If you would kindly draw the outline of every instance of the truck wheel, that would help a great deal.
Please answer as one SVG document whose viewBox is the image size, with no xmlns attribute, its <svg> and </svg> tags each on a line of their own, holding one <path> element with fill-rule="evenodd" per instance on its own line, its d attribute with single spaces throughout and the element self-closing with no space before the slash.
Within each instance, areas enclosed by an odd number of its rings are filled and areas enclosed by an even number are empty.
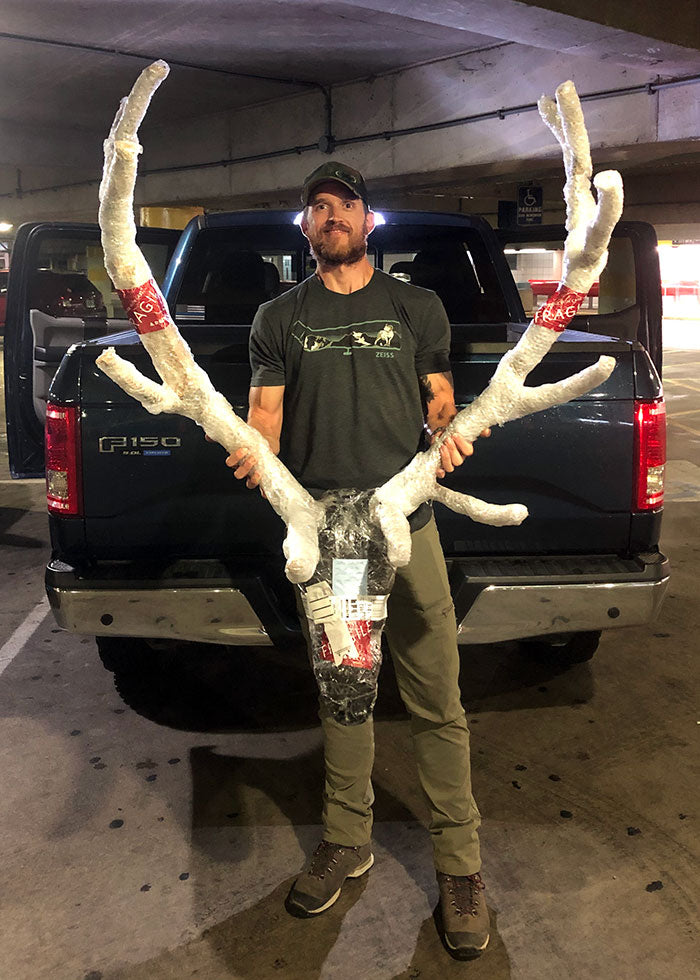
<svg viewBox="0 0 700 980">
<path fill-rule="evenodd" d="M 130 637 L 113 637 L 97 636 L 96 640 L 98 653 L 104 667 L 115 674 L 127 674 L 142 670 L 153 658 L 153 653 L 144 639 Z"/>
<path fill-rule="evenodd" d="M 159 724 L 170 724 L 179 728 L 178 718 L 185 715 L 182 705 L 183 693 L 182 674 L 169 671 L 166 664 L 166 655 L 162 650 L 154 649 L 146 639 L 132 637 L 96 637 L 97 647 L 103 666 L 112 673 L 116 692 L 124 703 L 137 713 Z"/>
<path fill-rule="evenodd" d="M 601 635 L 601 631 L 590 631 L 547 638 L 542 637 L 531 640 L 521 640 L 521 646 L 528 655 L 539 662 L 551 664 L 572 665 L 591 660 L 597 649 Z"/>
</svg>

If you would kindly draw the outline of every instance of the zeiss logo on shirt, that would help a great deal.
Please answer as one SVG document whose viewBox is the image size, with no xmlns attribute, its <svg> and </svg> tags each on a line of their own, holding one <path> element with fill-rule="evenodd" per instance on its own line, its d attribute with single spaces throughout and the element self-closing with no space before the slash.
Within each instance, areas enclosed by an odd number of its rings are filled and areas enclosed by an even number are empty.
<svg viewBox="0 0 700 980">
<path fill-rule="evenodd" d="M 394 357 L 394 351 L 401 350 L 401 325 L 398 320 L 388 320 L 366 321 L 333 327 L 313 328 L 306 326 L 301 320 L 297 320 L 292 329 L 292 336 L 302 347 L 305 352 L 312 353 L 329 350 L 342 351 L 343 355 L 351 355 L 360 350 L 373 350 L 376 357 Z"/>
</svg>

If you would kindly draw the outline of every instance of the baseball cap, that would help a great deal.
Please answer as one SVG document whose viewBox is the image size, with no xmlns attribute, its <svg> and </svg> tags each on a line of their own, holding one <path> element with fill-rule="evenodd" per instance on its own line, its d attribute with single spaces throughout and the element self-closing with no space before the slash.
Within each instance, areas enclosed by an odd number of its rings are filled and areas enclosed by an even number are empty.
<svg viewBox="0 0 700 980">
<path fill-rule="evenodd" d="M 304 207 L 308 205 L 310 196 L 316 186 L 330 180 L 337 181 L 345 186 L 365 203 L 369 207 L 367 191 L 364 180 L 360 172 L 344 164 L 334 161 L 330 161 L 321 165 L 305 178 L 301 194 L 301 200 Z"/>
</svg>

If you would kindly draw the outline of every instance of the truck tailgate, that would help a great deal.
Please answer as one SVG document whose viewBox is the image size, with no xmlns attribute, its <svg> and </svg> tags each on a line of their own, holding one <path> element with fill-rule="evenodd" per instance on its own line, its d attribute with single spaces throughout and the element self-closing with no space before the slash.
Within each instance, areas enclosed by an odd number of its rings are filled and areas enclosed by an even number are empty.
<svg viewBox="0 0 700 980">
<path fill-rule="evenodd" d="M 603 353 L 612 353 L 619 362 L 610 379 L 594 392 L 575 401 L 495 429 L 491 439 L 478 441 L 475 455 L 445 481 L 451 487 L 497 503 L 522 502 L 531 514 L 520 528 L 497 528 L 480 525 L 441 507 L 436 508 L 443 544 L 447 555 L 518 555 L 626 553 L 629 541 L 633 474 L 633 418 L 634 364 L 629 344 L 596 342 L 558 345 L 532 374 L 530 384 L 556 381 L 592 363 Z M 259 494 L 248 491 L 225 466 L 222 447 L 206 443 L 199 427 L 179 416 L 151 416 L 93 366 L 102 347 L 90 344 L 79 348 L 85 364 L 82 374 L 82 439 L 86 533 L 91 553 L 102 560 L 200 558 L 226 560 L 227 556 L 279 555 L 284 526 Z M 244 418 L 250 374 L 247 359 L 247 331 L 232 331 L 230 346 L 225 349 L 204 331 L 198 345 L 190 338 L 197 359 Z M 452 354 L 456 401 L 460 408 L 484 388 L 507 344 L 479 344 Z M 117 351 L 153 378 L 153 370 L 142 346 L 125 335 Z"/>
<path fill-rule="evenodd" d="M 605 384 L 577 400 L 494 428 L 490 439 L 477 441 L 474 456 L 444 481 L 449 486 L 495 503 L 521 502 L 528 507 L 529 517 L 521 526 L 500 528 L 476 524 L 436 504 L 443 545 L 448 554 L 510 555 L 624 552 L 628 546 L 633 482 L 633 397 L 635 385 L 632 350 L 629 345 L 597 343 L 558 344 L 527 380 L 531 386 L 558 381 L 595 362 L 602 353 L 611 353 L 617 360 L 616 369 Z M 466 358 L 452 358 L 457 407 L 461 408 L 486 386 L 503 349 L 487 351 L 487 345 L 480 345 Z"/>
</svg>

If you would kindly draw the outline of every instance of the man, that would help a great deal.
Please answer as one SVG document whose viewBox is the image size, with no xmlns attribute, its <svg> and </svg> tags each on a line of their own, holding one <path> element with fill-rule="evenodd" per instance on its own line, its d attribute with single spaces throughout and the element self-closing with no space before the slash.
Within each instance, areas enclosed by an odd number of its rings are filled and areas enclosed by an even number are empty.
<svg viewBox="0 0 700 980">
<path fill-rule="evenodd" d="M 372 267 L 366 255 L 367 239 L 375 224 L 362 174 L 332 161 L 316 169 L 303 183 L 301 228 L 317 262 L 315 274 L 285 294 L 261 306 L 251 328 L 250 351 L 252 370 L 248 423 L 261 432 L 295 476 L 314 496 L 335 488 L 368 489 L 379 485 L 400 470 L 420 448 L 425 424 L 434 439 L 456 414 L 449 361 L 450 328 L 443 306 L 435 293 L 400 281 Z M 455 619 L 444 561 L 430 504 L 423 504 L 410 518 L 413 554 L 409 565 L 399 569 L 389 601 L 386 631 L 399 688 L 409 714 L 420 779 L 431 810 L 430 824 L 446 946 L 457 959 L 479 955 L 489 940 L 489 918 L 482 892 L 478 835 L 479 813 L 471 793 L 468 729 L 458 686 L 459 661 Z M 346 877 L 359 877 L 371 867 L 373 720 L 343 726 L 320 703 L 325 752 L 324 835 L 307 868 L 294 883 L 285 905 L 290 913 L 303 917 L 321 914 L 337 900 Z M 440 476 L 453 471 L 474 450 L 457 435 L 442 444 Z M 244 448 L 226 460 L 251 489 L 259 483 L 255 459 Z"/>
</svg>

